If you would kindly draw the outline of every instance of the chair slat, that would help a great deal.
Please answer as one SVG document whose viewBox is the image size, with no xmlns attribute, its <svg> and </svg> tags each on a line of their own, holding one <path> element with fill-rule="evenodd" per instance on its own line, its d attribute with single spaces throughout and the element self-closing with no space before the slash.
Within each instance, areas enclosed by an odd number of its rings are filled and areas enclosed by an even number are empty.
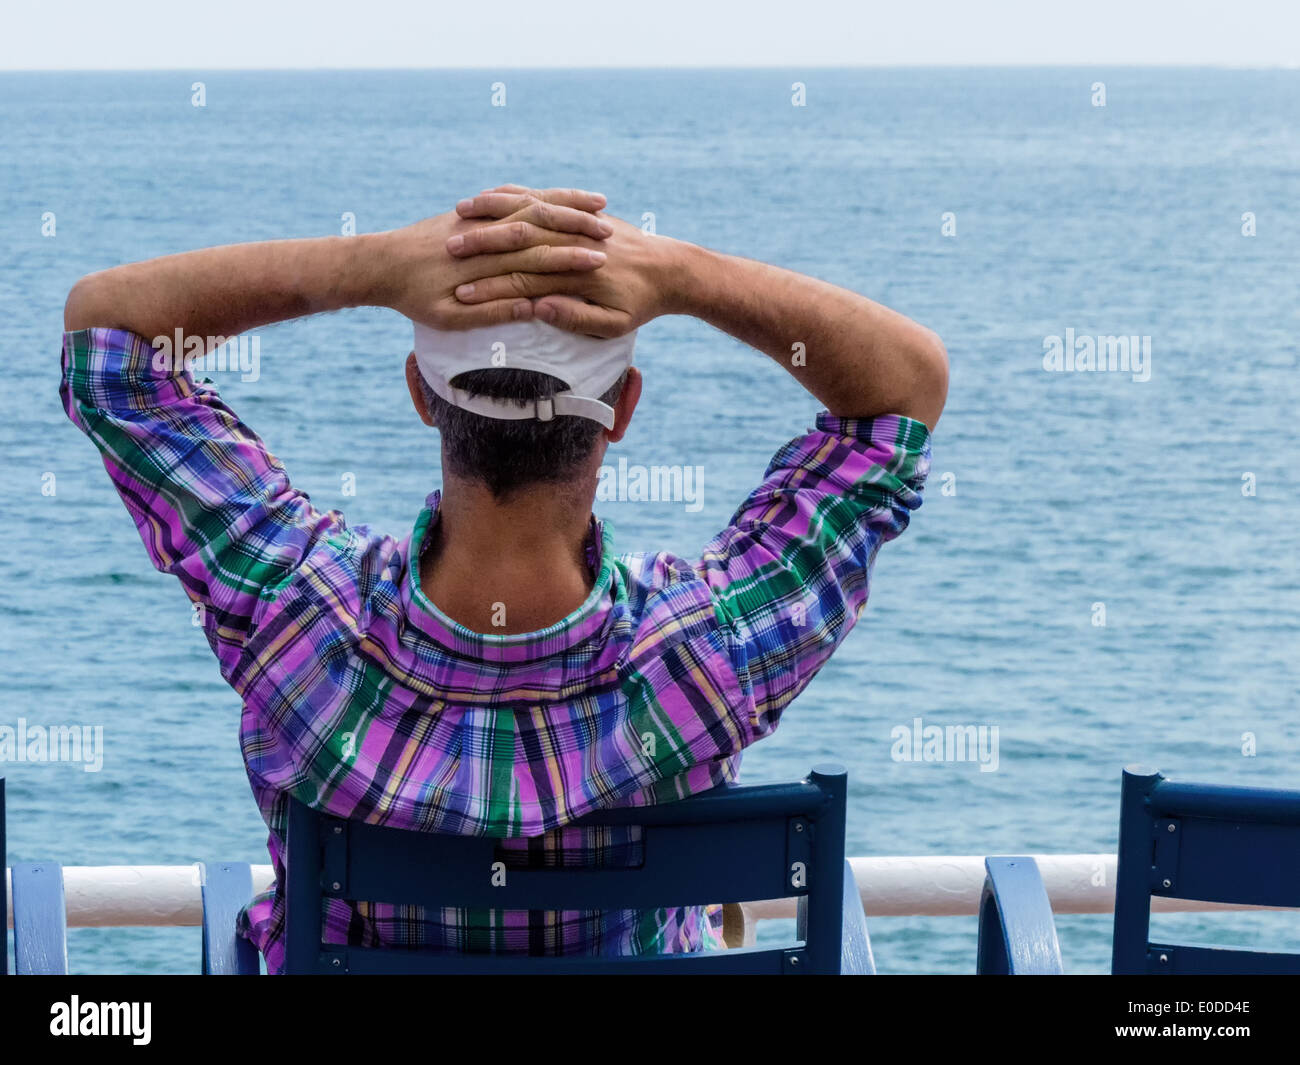
<svg viewBox="0 0 1300 1065">
<path fill-rule="evenodd" d="M 1168 869 L 1157 860 L 1152 887 L 1152 894 L 1207 901 L 1282 907 L 1300 907 L 1300 826 L 1259 823 L 1243 820 L 1209 820 L 1193 817 L 1160 817 L 1155 826 L 1156 838 L 1177 839 L 1176 859 Z M 1166 878 L 1172 883 L 1168 889 L 1163 886 Z M 1173 833 L 1166 826 L 1175 825 Z"/>
<path fill-rule="evenodd" d="M 509 909 L 623 909 L 762 900 L 804 893 L 790 885 L 794 874 L 786 857 L 787 821 L 728 822 L 725 833 L 710 825 L 668 824 L 643 828 L 645 860 L 638 868 L 575 868 L 521 869 L 503 868 L 491 841 L 459 839 L 429 835 L 411 841 L 409 833 L 346 822 L 349 864 L 336 892 L 327 877 L 326 894 L 369 901 L 401 902 L 428 907 L 463 907 Z"/>
<path fill-rule="evenodd" d="M 1150 974 L 1203 975 L 1300 975 L 1300 955 L 1262 952 L 1234 949 L 1183 946 L 1152 943 L 1149 947 L 1146 972 Z"/>
<path fill-rule="evenodd" d="M 1162 777 L 1150 796 L 1150 808 L 1154 815 L 1180 815 L 1233 820 L 1238 818 L 1300 827 L 1300 792 L 1284 789 L 1200 784 L 1168 780 Z"/>
<path fill-rule="evenodd" d="M 322 953 L 318 972 L 375 975 L 393 974 L 427 975 L 451 972 L 468 975 L 687 975 L 780 975 L 788 971 L 785 964 L 789 951 L 770 948 L 746 948 L 690 954 L 665 954 L 611 957 L 558 957 L 550 958 L 503 955 L 458 955 L 401 949 L 349 948 L 337 954 Z M 335 957 L 340 959 L 338 966 L 332 963 Z"/>
<path fill-rule="evenodd" d="M 770 817 L 774 818 L 817 814 L 829 799 L 824 788 L 806 781 L 761 785 L 724 785 L 680 801 L 636 806 L 622 806 L 594 812 L 568 823 L 575 826 L 606 825 L 612 826 L 692 824 L 703 820 L 712 823 Z"/>
</svg>

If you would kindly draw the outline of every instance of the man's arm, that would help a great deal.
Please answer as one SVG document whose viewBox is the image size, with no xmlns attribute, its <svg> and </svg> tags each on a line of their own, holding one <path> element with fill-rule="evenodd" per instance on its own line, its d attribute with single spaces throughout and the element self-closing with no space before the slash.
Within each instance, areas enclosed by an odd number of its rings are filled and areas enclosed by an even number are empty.
<svg viewBox="0 0 1300 1065">
<path fill-rule="evenodd" d="M 829 409 L 817 417 L 816 428 L 779 449 L 761 482 L 702 553 L 697 570 L 713 590 L 715 606 L 733 640 L 738 676 L 751 701 L 747 725 L 751 742 L 774 731 L 783 712 L 842 643 L 867 604 L 879 548 L 903 533 L 920 501 L 930 462 L 930 432 L 940 416 L 947 392 L 947 357 L 934 333 L 886 307 L 846 290 L 787 270 L 674 242 L 666 257 L 678 266 L 665 280 L 667 307 L 702 319 L 769 354 Z M 798 343 L 804 344 L 803 360 L 793 358 Z"/>
<path fill-rule="evenodd" d="M 160 358 L 149 340 L 178 330 L 206 344 L 271 322 L 360 303 L 382 303 L 420 320 L 451 327 L 497 320 L 528 300 L 509 300 L 485 309 L 457 307 L 451 290 L 468 275 L 497 272 L 507 260 L 570 272 L 599 264 L 564 226 L 600 233 L 594 215 L 533 197 L 519 196 L 498 229 L 500 252 L 471 262 L 451 256 L 460 234 L 477 225 L 451 213 L 378 237 L 274 242 L 214 248 L 111 269 L 79 281 L 66 303 L 61 394 L 67 415 L 95 444 L 156 568 L 177 576 L 191 599 L 226 679 L 241 691 L 243 652 L 258 624 L 261 608 L 325 538 L 349 551 L 355 545 L 340 513 L 319 514 L 305 494 L 293 488 L 281 463 L 208 384 L 199 384 L 176 358 Z M 553 189 L 558 197 L 587 196 L 593 210 L 604 198 Z M 580 240 L 598 246 L 599 240 L 583 234 Z"/>
<path fill-rule="evenodd" d="M 904 316 L 859 294 L 796 272 L 674 241 L 668 256 L 679 265 L 669 275 L 667 303 L 670 312 L 695 316 L 770 355 L 836 416 L 856 419 L 894 413 L 918 420 L 933 430 L 946 401 L 948 369 L 946 351 L 936 334 Z M 795 359 L 796 344 L 803 345 L 802 358 Z"/>
<path fill-rule="evenodd" d="M 484 224 L 450 212 L 389 232 L 357 236 L 259 242 L 210 248 L 129 264 L 86 276 L 73 287 L 65 307 L 66 331 L 95 327 L 119 328 L 149 339 L 181 330 L 188 337 L 227 338 L 260 326 L 312 314 L 363 305 L 389 306 L 413 319 L 446 328 L 481 327 L 532 315 L 527 299 L 507 298 L 468 307 L 451 295 L 456 286 L 490 276 L 524 270 L 538 276 L 596 269 L 605 261 L 599 246 L 610 227 L 593 213 L 605 200 L 598 194 L 559 189 L 510 197 L 509 210 L 494 223 L 497 253 L 461 259 L 450 254 L 458 238 Z"/>
<path fill-rule="evenodd" d="M 600 245 L 609 256 L 602 270 L 560 278 L 519 274 L 488 279 L 456 293 L 460 301 L 472 306 L 517 297 L 532 297 L 536 316 L 566 330 L 600 336 L 620 336 L 663 314 L 687 314 L 701 319 L 768 354 L 795 376 L 835 416 L 863 418 L 892 413 L 916 419 L 933 429 L 943 408 L 947 393 L 948 365 L 945 349 L 934 332 L 857 293 L 786 269 L 712 251 L 664 236 L 650 235 L 619 219 L 605 216 L 613 226 L 613 234 Z M 504 186 L 475 198 L 463 209 L 468 214 L 494 218 L 501 209 L 500 201 L 523 187 Z M 498 251 L 500 234 L 484 229 L 467 235 L 459 256 Z M 803 344 L 803 358 L 793 359 L 797 344 Z"/>
</svg>

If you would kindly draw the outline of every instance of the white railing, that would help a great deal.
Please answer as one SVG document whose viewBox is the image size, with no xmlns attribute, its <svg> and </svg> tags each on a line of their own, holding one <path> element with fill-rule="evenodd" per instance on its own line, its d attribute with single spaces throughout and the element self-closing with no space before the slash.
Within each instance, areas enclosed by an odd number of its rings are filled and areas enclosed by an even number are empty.
<svg viewBox="0 0 1300 1065">
<path fill-rule="evenodd" d="M 199 926 L 202 914 L 198 866 L 68 866 L 63 869 L 68 926 L 72 927 Z M 859 857 L 850 859 L 866 914 L 870 917 L 895 916 L 975 916 L 985 875 L 982 856 L 929 856 L 925 857 Z M 1069 855 L 1034 855 L 1056 914 L 1113 912 L 1116 857 L 1108 854 L 1077 854 Z M 1257 910 L 1262 907 L 1155 898 L 1151 903 L 1155 911 Z M 744 904 L 743 909 L 752 921 L 794 916 L 794 901 L 788 899 Z M 253 865 L 254 891 L 264 890 L 272 880 L 271 865 Z M 12 928 L 12 908 L 5 917 Z"/>
</svg>

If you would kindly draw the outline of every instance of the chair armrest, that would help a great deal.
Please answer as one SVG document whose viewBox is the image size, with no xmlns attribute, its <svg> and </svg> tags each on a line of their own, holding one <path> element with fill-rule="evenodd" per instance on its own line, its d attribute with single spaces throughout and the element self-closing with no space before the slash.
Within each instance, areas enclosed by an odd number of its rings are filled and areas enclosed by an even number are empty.
<svg viewBox="0 0 1300 1065">
<path fill-rule="evenodd" d="M 866 916 L 861 900 L 860 893 L 850 863 L 845 859 L 844 866 L 842 931 L 841 936 L 841 975 L 874 975 L 876 971 L 868 932 Z"/>
<path fill-rule="evenodd" d="M 1031 857 L 988 857 L 985 861 L 986 875 L 980 903 L 977 960 L 977 974 L 1028 975 L 1060 974 L 1064 971 L 1050 902 L 1036 863 Z"/>
<path fill-rule="evenodd" d="M 66 975 L 68 968 L 65 897 L 62 867 L 57 863 L 16 863 L 11 870 L 12 904 L 13 908 L 15 972 L 21 975 Z"/>
<path fill-rule="evenodd" d="M 201 887 L 203 909 L 202 970 L 203 975 L 258 975 L 260 971 L 257 951 L 253 944 L 236 935 L 236 923 L 239 913 L 253 897 L 252 873 L 248 863 L 221 862 L 217 863 L 200 863 Z"/>
</svg>

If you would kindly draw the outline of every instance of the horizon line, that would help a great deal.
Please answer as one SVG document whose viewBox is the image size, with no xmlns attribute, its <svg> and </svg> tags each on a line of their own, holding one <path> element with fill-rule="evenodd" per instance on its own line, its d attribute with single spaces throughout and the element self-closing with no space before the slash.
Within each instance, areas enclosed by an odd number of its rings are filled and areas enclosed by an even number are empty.
<svg viewBox="0 0 1300 1065">
<path fill-rule="evenodd" d="M 412 73 L 516 71 L 627 72 L 664 71 L 781 71 L 804 70 L 833 71 L 908 70 L 1097 70 L 1257 70 L 1300 71 L 1300 60 L 1293 63 L 1261 63 L 1165 61 L 1129 62 L 1103 61 L 1088 62 L 1074 61 L 1055 63 L 1007 61 L 1001 62 L 928 62 L 843 65 L 839 64 L 805 63 L 747 65 L 723 63 L 713 64 L 607 65 L 516 65 L 504 64 L 492 66 L 447 64 L 426 67 L 406 66 L 232 66 L 211 67 L 200 65 L 181 67 L 0 67 L 0 74 L 103 74 L 110 73 L 133 74 L 215 72 L 244 73 L 366 73 Z"/>
</svg>

